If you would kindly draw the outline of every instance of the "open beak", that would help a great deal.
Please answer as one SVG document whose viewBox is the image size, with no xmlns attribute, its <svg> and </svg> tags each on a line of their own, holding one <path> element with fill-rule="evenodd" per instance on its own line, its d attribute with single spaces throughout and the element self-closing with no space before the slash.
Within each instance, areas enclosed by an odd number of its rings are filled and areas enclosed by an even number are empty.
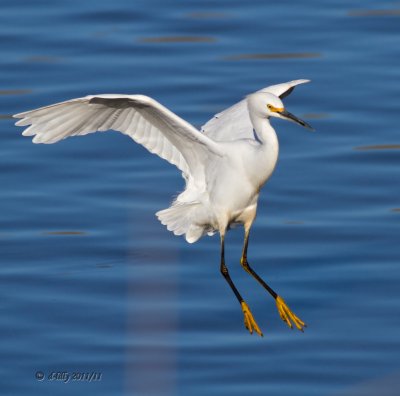
<svg viewBox="0 0 400 396">
<path fill-rule="evenodd" d="M 279 112 L 279 114 L 281 117 L 281 118 L 289 120 L 298 124 L 312 131 L 315 131 L 309 124 L 302 120 L 296 117 L 296 116 L 284 109 L 284 110 Z"/>
</svg>

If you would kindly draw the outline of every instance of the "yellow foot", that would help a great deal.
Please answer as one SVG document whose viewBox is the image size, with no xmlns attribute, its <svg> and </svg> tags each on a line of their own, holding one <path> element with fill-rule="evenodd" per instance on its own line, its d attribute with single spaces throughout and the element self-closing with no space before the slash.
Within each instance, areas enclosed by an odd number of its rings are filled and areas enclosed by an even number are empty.
<svg viewBox="0 0 400 396">
<path fill-rule="evenodd" d="M 244 322 L 245 326 L 252 335 L 254 329 L 262 338 L 263 334 L 256 322 L 246 302 L 242 301 L 241 303 L 241 307 L 244 315 Z"/>
<path fill-rule="evenodd" d="M 290 328 L 293 328 L 292 323 L 293 322 L 296 327 L 301 331 L 304 331 L 304 327 L 307 327 L 305 323 L 296 316 L 289 308 L 283 299 L 279 296 L 277 296 L 276 301 L 277 308 L 281 318 Z"/>
</svg>

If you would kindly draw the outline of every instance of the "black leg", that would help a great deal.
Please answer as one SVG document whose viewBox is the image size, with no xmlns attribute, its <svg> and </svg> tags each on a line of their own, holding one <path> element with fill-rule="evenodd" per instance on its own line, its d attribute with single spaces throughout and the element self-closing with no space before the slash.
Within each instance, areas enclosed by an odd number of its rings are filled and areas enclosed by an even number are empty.
<svg viewBox="0 0 400 396">
<path fill-rule="evenodd" d="M 228 269 L 225 263 L 224 244 L 224 236 L 225 235 L 221 234 L 221 258 L 220 269 L 221 273 L 227 282 L 234 293 L 240 304 L 244 315 L 244 322 L 245 326 L 249 331 L 252 335 L 254 329 L 260 336 L 264 336 L 263 335 L 252 314 L 247 304 L 243 299 L 241 295 L 230 277 Z"/>
<path fill-rule="evenodd" d="M 229 274 L 228 268 L 227 267 L 225 263 L 224 244 L 224 236 L 221 236 L 221 254 L 220 271 L 223 276 L 228 283 L 235 295 L 239 302 L 240 304 L 244 301 L 242 297 L 233 282 Z"/>
<path fill-rule="evenodd" d="M 264 289 L 268 291 L 272 295 L 275 300 L 277 307 L 279 313 L 282 320 L 291 328 L 293 328 L 292 321 L 298 329 L 302 331 L 306 324 L 293 313 L 282 298 L 251 268 L 247 260 L 247 253 L 249 238 L 249 232 L 250 228 L 245 228 L 245 235 L 242 255 L 241 260 L 241 264 L 245 271 L 248 273 L 262 285 Z"/>
<path fill-rule="evenodd" d="M 242 255 L 241 260 L 241 264 L 246 272 L 248 273 L 260 283 L 273 297 L 275 300 L 278 296 L 277 293 L 251 268 L 247 260 L 247 252 L 249 240 L 249 230 L 246 230 L 245 233 L 244 243 Z"/>
</svg>

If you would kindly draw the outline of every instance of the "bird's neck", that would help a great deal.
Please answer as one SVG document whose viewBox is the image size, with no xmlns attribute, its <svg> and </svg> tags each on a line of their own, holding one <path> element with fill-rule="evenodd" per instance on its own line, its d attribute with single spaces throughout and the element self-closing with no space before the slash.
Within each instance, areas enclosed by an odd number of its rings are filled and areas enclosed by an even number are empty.
<svg viewBox="0 0 400 396">
<path fill-rule="evenodd" d="M 265 183 L 274 171 L 278 159 L 279 151 L 279 145 L 277 136 L 275 130 L 270 124 L 269 119 L 256 117 L 257 119 L 252 120 L 255 134 L 255 138 L 259 143 L 259 149 L 256 156 L 257 167 L 258 173 L 254 177 L 257 182 L 259 189 Z"/>
<path fill-rule="evenodd" d="M 268 149 L 276 149 L 277 152 L 279 147 L 277 136 L 275 131 L 273 127 L 272 127 L 268 118 L 252 117 L 250 116 L 254 128 L 255 138 L 258 141 Z"/>
</svg>

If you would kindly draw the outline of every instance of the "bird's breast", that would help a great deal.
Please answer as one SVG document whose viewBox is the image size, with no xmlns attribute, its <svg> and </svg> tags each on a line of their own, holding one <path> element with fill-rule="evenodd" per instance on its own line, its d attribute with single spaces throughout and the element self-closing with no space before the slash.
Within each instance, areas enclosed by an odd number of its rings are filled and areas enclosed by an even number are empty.
<svg viewBox="0 0 400 396">
<path fill-rule="evenodd" d="M 243 165 L 245 172 L 245 176 L 258 192 L 271 176 L 276 166 L 278 159 L 279 147 L 277 143 L 272 145 L 270 144 L 262 143 L 250 146 L 248 149 L 249 152 L 242 156 Z"/>
<path fill-rule="evenodd" d="M 235 218 L 250 207 L 256 206 L 260 189 L 273 172 L 277 159 L 277 153 L 272 150 L 266 152 L 259 145 L 249 144 L 249 142 L 241 142 L 234 144 L 230 144 L 225 148 L 226 156 L 220 159 L 210 167 L 207 177 L 207 188 L 211 205 L 216 211 L 225 213 L 230 218 Z"/>
</svg>

